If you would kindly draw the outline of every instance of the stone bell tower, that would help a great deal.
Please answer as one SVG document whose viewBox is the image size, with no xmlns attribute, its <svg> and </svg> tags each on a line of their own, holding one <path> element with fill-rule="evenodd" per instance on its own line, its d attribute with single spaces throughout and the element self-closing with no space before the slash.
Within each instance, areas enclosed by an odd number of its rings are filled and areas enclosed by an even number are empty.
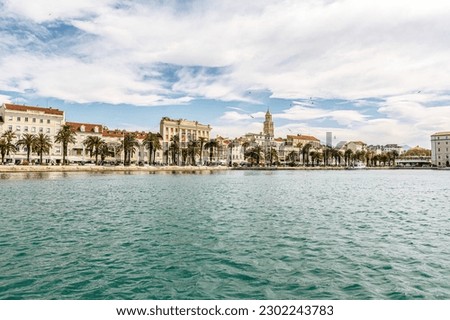
<svg viewBox="0 0 450 320">
<path fill-rule="evenodd" d="M 271 137 L 274 137 L 274 127 L 272 119 L 272 116 L 269 110 L 270 109 L 268 109 L 265 115 L 265 118 L 263 131 L 264 135 L 267 135 Z"/>
</svg>

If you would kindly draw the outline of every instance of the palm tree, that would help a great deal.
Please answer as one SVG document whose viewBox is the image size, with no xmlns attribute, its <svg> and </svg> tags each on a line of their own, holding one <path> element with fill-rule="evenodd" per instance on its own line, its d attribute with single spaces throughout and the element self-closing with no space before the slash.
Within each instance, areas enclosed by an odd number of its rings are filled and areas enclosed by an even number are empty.
<svg viewBox="0 0 450 320">
<path fill-rule="evenodd" d="M 272 166 L 273 162 L 278 162 L 278 153 L 276 149 L 272 147 L 267 151 L 266 158 L 269 159 L 270 166 Z"/>
<path fill-rule="evenodd" d="M 76 139 L 75 138 L 76 134 L 71 128 L 69 125 L 64 125 L 58 132 L 55 138 L 55 143 L 62 143 L 63 150 L 63 154 L 62 163 L 64 166 L 66 164 L 66 160 L 68 145 L 71 143 L 75 143 Z"/>
<path fill-rule="evenodd" d="M 300 157 L 303 145 L 300 141 L 299 143 L 297 143 L 296 147 L 297 147 L 299 151 L 298 152 L 298 158 L 300 161 Z"/>
<path fill-rule="evenodd" d="M 346 166 L 350 165 L 350 160 L 352 159 L 353 151 L 351 149 L 347 149 L 344 153 L 344 158 L 345 164 Z"/>
<path fill-rule="evenodd" d="M 213 139 L 211 140 L 205 144 L 205 148 L 208 149 L 209 149 L 209 160 L 211 164 L 213 156 L 214 150 L 214 148 L 217 148 L 218 146 L 217 140 Z"/>
<path fill-rule="evenodd" d="M 149 151 L 149 164 L 154 163 L 155 161 L 155 154 L 157 149 L 161 149 L 161 143 L 160 145 L 159 135 L 151 132 L 149 132 L 145 137 L 143 140 L 143 144 Z M 153 162 L 152 159 L 152 155 L 153 157 Z"/>
<path fill-rule="evenodd" d="M 249 159 L 251 161 L 249 162 L 254 162 L 259 166 L 261 158 L 263 154 L 263 150 L 261 146 L 258 145 L 248 150 L 245 154 L 245 158 Z"/>
<path fill-rule="evenodd" d="M 296 162 L 297 155 L 296 151 L 293 150 L 289 152 L 287 156 L 287 159 L 289 159 L 291 167 L 292 166 L 296 165 L 295 164 L 295 160 Z"/>
<path fill-rule="evenodd" d="M 170 139 L 171 143 L 169 147 L 169 152 L 172 156 L 172 164 L 174 164 L 178 165 L 179 163 L 179 151 L 180 153 L 179 147 L 180 145 L 179 140 L 179 136 L 177 135 L 175 135 Z"/>
<path fill-rule="evenodd" d="M 368 150 L 365 154 L 366 166 L 369 167 L 372 159 L 374 156 L 374 151 L 370 150 Z"/>
<path fill-rule="evenodd" d="M 122 142 L 122 149 L 124 152 L 124 165 L 130 165 L 131 161 L 131 156 L 135 153 L 136 149 L 139 145 L 138 141 L 136 139 L 136 134 L 132 133 L 126 133 Z"/>
<path fill-rule="evenodd" d="M 191 165 L 195 165 L 195 158 L 198 152 L 197 153 L 198 144 L 199 146 L 199 141 L 190 141 L 188 144 L 187 151 L 188 149 L 188 154 L 190 157 L 190 161 Z"/>
<path fill-rule="evenodd" d="M 303 164 L 305 164 L 305 155 L 306 157 L 306 165 L 309 165 L 309 156 L 310 150 L 312 146 L 310 143 L 308 143 L 304 145 L 302 149 L 302 156 Z"/>
<path fill-rule="evenodd" d="M 312 165 L 314 168 L 314 163 L 316 163 L 316 166 L 319 166 L 319 163 L 322 157 L 322 154 L 318 151 L 314 150 L 310 152 L 311 159 Z"/>
<path fill-rule="evenodd" d="M 399 155 L 399 154 L 397 150 L 393 150 L 392 149 L 391 154 L 393 161 L 393 166 L 397 165 L 396 164 L 396 162 L 395 162 Z"/>
<path fill-rule="evenodd" d="M 95 164 L 98 165 L 98 155 L 99 155 L 102 148 L 106 143 L 104 140 L 97 136 L 88 136 L 83 142 L 83 143 L 90 152 L 92 157 L 92 152 L 94 153 L 95 157 Z"/>
<path fill-rule="evenodd" d="M 9 130 L 4 133 L 3 133 L 2 137 L 4 140 L 4 148 L 6 155 L 8 155 L 9 156 L 11 152 L 16 152 L 17 150 L 16 146 L 12 143 L 12 140 L 17 137 L 16 136 L 15 133 L 10 130 Z"/>
<path fill-rule="evenodd" d="M 203 165 L 203 149 L 204 145 L 207 140 L 205 137 L 200 137 L 198 141 L 200 145 L 200 164 Z"/>
<path fill-rule="evenodd" d="M 33 144 L 34 146 L 35 135 L 27 133 L 25 133 L 22 138 L 17 141 L 16 145 L 17 147 L 24 146 L 27 150 L 27 158 L 28 164 L 30 161 L 30 155 L 32 150 Z"/>
<path fill-rule="evenodd" d="M 1 164 L 4 164 L 4 160 L 6 153 L 7 148 L 6 146 L 7 144 L 5 139 L 3 138 L 1 138 L 0 141 L 0 146 L 1 160 Z"/>
<path fill-rule="evenodd" d="M 101 160 L 101 162 L 105 161 L 106 157 L 110 156 L 114 154 L 114 146 L 105 142 L 105 143 L 102 144 L 99 149 L 99 153 Z"/>
<path fill-rule="evenodd" d="M 43 154 L 45 153 L 49 153 L 52 146 L 51 140 L 50 137 L 40 132 L 34 140 L 33 148 L 40 157 L 40 162 L 39 162 L 42 166 L 43 162 Z"/>
</svg>

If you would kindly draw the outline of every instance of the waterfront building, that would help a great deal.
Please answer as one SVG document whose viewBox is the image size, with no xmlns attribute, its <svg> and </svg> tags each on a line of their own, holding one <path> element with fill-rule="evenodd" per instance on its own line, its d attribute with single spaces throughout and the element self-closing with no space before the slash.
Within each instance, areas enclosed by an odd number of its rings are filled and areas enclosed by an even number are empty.
<svg viewBox="0 0 450 320">
<path fill-rule="evenodd" d="M 101 139 L 102 138 L 103 126 L 100 124 L 80 123 L 76 122 L 66 122 L 65 124 L 70 127 L 73 132 L 75 132 L 75 138 L 76 142 L 73 144 L 69 144 L 68 149 L 67 155 L 67 159 L 71 162 L 78 162 L 93 161 L 95 157 L 91 157 L 91 152 L 86 149 L 85 140 L 90 136 L 95 136 Z"/>
<path fill-rule="evenodd" d="M 0 136 L 9 130 L 14 133 L 16 137 L 13 142 L 16 143 L 22 138 L 24 134 L 30 134 L 37 135 L 41 133 L 47 135 L 53 143 L 56 135 L 65 121 L 64 111 L 57 109 L 13 104 L 4 102 L 0 108 Z M 44 157 L 46 162 L 59 162 L 62 157 L 62 149 L 60 144 L 53 144 L 49 154 Z M 15 153 L 6 158 L 7 162 L 19 163 L 26 159 L 27 152 L 26 147 L 22 146 Z M 33 160 L 39 157 L 33 156 Z"/>
<path fill-rule="evenodd" d="M 197 121 L 193 121 L 182 119 L 175 120 L 167 117 L 163 117 L 160 122 L 160 133 L 162 137 L 162 143 L 163 153 L 168 153 L 170 145 L 174 142 L 174 137 L 177 137 L 179 150 L 177 150 L 178 158 L 178 163 L 180 163 L 181 155 L 181 149 L 188 147 L 189 142 L 200 141 L 198 140 L 203 139 L 207 142 L 210 141 L 210 136 L 211 128 L 209 124 L 207 125 L 201 124 Z M 170 157 L 167 157 L 167 158 L 170 163 Z M 205 159 L 204 153 L 202 159 Z"/>
<path fill-rule="evenodd" d="M 350 150 L 354 153 L 355 153 L 359 151 L 365 151 L 367 150 L 367 146 L 364 142 L 360 141 L 350 141 L 345 144 L 343 148 L 346 150 Z"/>
<path fill-rule="evenodd" d="M 320 140 L 313 136 L 307 135 L 287 135 L 287 144 L 296 147 L 300 144 L 300 145 L 304 146 L 308 144 L 309 144 L 314 148 L 320 148 Z"/>
<path fill-rule="evenodd" d="M 432 165 L 438 167 L 450 167 L 450 131 L 445 132 L 438 132 L 432 135 L 431 136 L 431 157 Z"/>
</svg>

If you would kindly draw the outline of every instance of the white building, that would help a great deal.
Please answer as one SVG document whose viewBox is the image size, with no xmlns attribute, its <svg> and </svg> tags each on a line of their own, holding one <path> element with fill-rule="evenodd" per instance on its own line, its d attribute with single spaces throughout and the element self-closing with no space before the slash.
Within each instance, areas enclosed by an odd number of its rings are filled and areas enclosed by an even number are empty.
<svg viewBox="0 0 450 320">
<path fill-rule="evenodd" d="M 45 162 L 59 162 L 62 157 L 62 149 L 60 144 L 54 144 L 54 139 L 57 133 L 61 128 L 65 121 L 64 112 L 58 109 L 29 106 L 4 103 L 0 108 L 0 136 L 9 130 L 14 133 L 16 137 L 14 143 L 16 143 L 26 133 L 35 135 L 42 133 L 49 137 L 53 144 L 49 154 L 44 156 Z M 27 152 L 25 147 L 21 147 L 17 152 L 9 156 L 6 160 L 8 161 L 19 162 L 26 159 Z M 32 154 L 31 160 L 38 159 L 37 154 Z"/>
<path fill-rule="evenodd" d="M 438 167 L 450 167 L 450 131 L 446 132 L 439 132 L 431 135 L 431 153 L 432 165 Z"/>
<path fill-rule="evenodd" d="M 210 125 L 205 125 L 201 124 L 197 121 L 191 121 L 183 119 L 178 119 L 178 120 L 167 118 L 169 117 L 163 117 L 160 122 L 160 133 L 163 139 L 162 142 L 162 147 L 163 153 L 168 152 L 171 142 L 174 136 L 178 136 L 180 149 L 185 148 L 187 147 L 189 142 L 194 141 L 199 141 L 202 137 L 207 143 L 210 139 L 210 135 L 211 129 Z M 178 155 L 181 156 L 181 149 Z M 170 157 L 168 157 L 168 158 L 170 162 Z M 204 155 L 202 158 L 205 159 Z"/>
</svg>

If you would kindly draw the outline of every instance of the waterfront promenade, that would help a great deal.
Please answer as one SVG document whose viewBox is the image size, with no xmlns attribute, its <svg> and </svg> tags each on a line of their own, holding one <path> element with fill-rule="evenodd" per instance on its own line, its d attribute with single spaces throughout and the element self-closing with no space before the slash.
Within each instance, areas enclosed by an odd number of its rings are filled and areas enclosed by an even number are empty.
<svg viewBox="0 0 450 320">
<path fill-rule="evenodd" d="M 76 165 L 60 166 L 25 166 L 19 165 L 11 166 L 5 165 L 0 167 L 0 173 L 16 173 L 39 172 L 181 172 L 201 172 L 224 171 L 228 170 L 271 171 L 277 170 L 280 171 L 315 170 L 314 171 L 328 170 L 332 171 L 339 170 L 352 170 L 354 169 L 343 166 L 331 166 L 325 167 L 321 166 L 311 167 L 312 166 L 304 167 L 302 166 L 298 167 L 242 167 L 232 168 L 224 166 L 132 166 L 80 166 Z M 435 169 L 428 167 L 424 168 L 416 167 L 389 167 L 368 167 L 358 170 L 379 170 L 404 169 L 415 170 L 430 170 Z"/>
<path fill-rule="evenodd" d="M 77 166 L 26 166 L 19 165 L 15 166 L 7 166 L 0 166 L 0 173 L 11 173 L 18 172 L 16 173 L 37 172 L 132 172 L 181 172 L 204 171 L 217 171 L 228 170 L 228 167 L 220 166 L 215 167 L 201 166 Z"/>
</svg>

